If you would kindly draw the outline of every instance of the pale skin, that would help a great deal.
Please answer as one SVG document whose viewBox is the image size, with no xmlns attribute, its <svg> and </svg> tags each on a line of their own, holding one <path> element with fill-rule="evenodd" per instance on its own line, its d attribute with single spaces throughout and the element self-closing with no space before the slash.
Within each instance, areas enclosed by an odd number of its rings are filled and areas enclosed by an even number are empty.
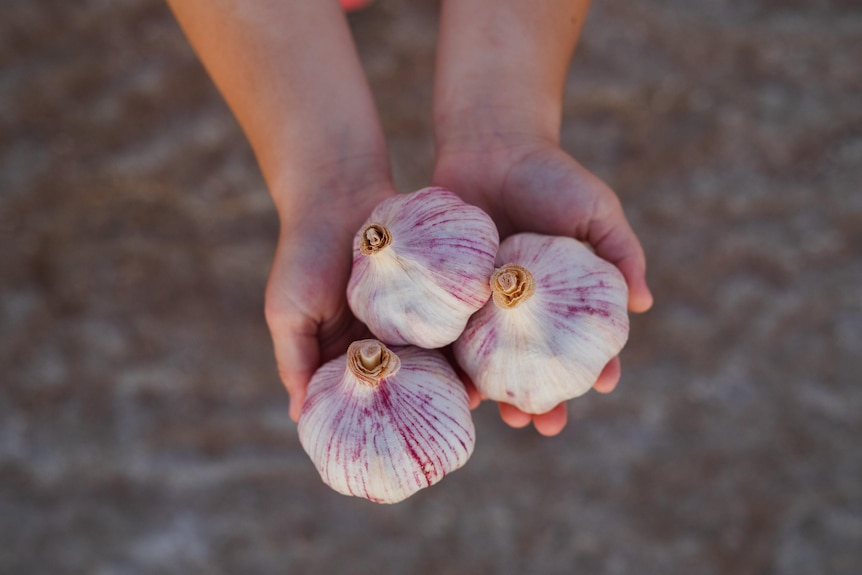
<svg viewBox="0 0 862 575">
<path fill-rule="evenodd" d="M 179 22 L 249 139 L 279 214 L 281 231 L 266 293 L 266 317 L 272 336 L 279 373 L 290 396 L 290 417 L 298 419 L 309 379 L 322 362 L 343 354 L 352 341 L 371 336 L 349 311 L 344 291 L 350 274 L 352 237 L 379 201 L 395 193 L 382 128 L 343 11 L 336 0 L 168 0 Z M 592 243 L 597 253 L 620 268 L 629 286 L 629 310 L 643 313 L 653 304 L 646 282 L 644 253 L 613 191 L 559 148 L 563 88 L 568 67 L 589 3 L 584 0 L 443 0 L 434 95 L 435 165 L 432 183 L 452 189 L 467 202 L 480 206 L 492 216 L 503 237 L 522 231 L 571 236 Z M 542 435 L 557 435 L 567 423 L 566 403 L 545 414 L 527 414 L 502 402 L 499 406 L 502 419 L 514 428 L 534 424 Z M 593 388 L 602 393 L 613 391 L 621 375 L 618 357 L 605 367 Z M 468 383 L 473 407 L 482 399 Z"/>
</svg>

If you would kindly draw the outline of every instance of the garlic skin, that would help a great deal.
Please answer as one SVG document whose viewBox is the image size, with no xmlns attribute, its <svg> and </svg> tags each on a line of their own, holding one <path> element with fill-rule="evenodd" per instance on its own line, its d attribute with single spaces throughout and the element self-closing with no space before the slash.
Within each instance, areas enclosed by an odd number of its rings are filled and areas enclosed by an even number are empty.
<svg viewBox="0 0 862 575">
<path fill-rule="evenodd" d="M 440 351 L 407 347 L 392 351 L 376 339 L 354 341 L 346 354 L 323 365 L 312 377 L 298 423 L 298 433 L 301 444 L 314 463 L 324 482 L 339 493 L 362 497 L 378 503 L 396 503 L 439 481 L 446 474 L 463 466 L 472 454 L 475 443 L 475 432 L 465 387 Z"/>
<path fill-rule="evenodd" d="M 502 242 L 497 257 L 498 267 L 491 279 L 493 298 L 470 319 L 465 331 L 453 346 L 456 360 L 484 396 L 495 401 L 508 403 L 527 413 L 537 414 L 545 413 L 564 401 L 586 393 L 593 385 L 607 362 L 618 354 L 627 340 L 629 329 L 627 309 L 628 289 L 621 272 L 612 264 L 594 254 L 590 247 L 572 238 L 523 233 L 512 236 Z"/>
<path fill-rule="evenodd" d="M 453 342 L 462 332 L 470 316 L 487 302 L 491 294 L 488 280 L 494 268 L 494 260 L 499 244 L 499 234 L 491 218 L 479 208 L 465 203 L 453 193 L 443 188 L 426 188 L 409 194 L 402 194 L 386 199 L 377 206 L 355 237 L 353 251 L 353 267 L 347 290 L 348 303 L 355 316 L 366 325 L 377 338 L 391 345 L 411 344 L 428 349 L 440 348 Z"/>
</svg>

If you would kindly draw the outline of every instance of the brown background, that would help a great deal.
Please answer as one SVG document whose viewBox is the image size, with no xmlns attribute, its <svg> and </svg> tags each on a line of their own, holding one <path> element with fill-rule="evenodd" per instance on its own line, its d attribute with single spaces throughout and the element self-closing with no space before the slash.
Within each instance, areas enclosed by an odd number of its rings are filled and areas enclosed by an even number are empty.
<svg viewBox="0 0 862 575">
<path fill-rule="evenodd" d="M 862 139 L 862 6 L 853 0 L 660 1 L 599 0 L 594 5 L 569 77 L 563 145 L 617 190 L 648 254 L 656 307 L 634 320 L 620 388 L 610 396 L 589 395 L 571 404 L 572 422 L 553 440 L 503 426 L 490 404 L 476 412 L 478 447 L 467 467 L 396 507 L 339 496 L 324 486 L 299 445 L 273 362 L 261 300 L 278 223 L 247 144 L 162 2 L 154 0 L 54 1 L 6 0 L 0 20 L 0 573 L 327 573 L 862 574 Z M 429 119 L 437 2 L 381 0 L 350 19 L 388 132 L 398 185 L 405 192 L 427 184 L 433 155 Z"/>
</svg>

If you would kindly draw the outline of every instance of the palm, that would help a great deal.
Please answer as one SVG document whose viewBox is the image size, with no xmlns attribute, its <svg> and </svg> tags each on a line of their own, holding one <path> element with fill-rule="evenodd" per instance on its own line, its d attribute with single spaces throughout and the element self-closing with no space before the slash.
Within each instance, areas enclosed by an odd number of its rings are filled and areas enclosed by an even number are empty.
<svg viewBox="0 0 862 575">
<path fill-rule="evenodd" d="M 312 209 L 301 223 L 283 227 L 267 288 L 266 299 L 266 315 L 273 339 L 279 372 L 291 398 L 290 415 L 294 420 L 298 418 L 309 380 L 320 364 L 345 353 L 350 342 L 369 336 L 367 328 L 353 316 L 346 302 L 346 289 L 351 269 L 353 235 L 379 198 L 375 196 L 353 211 L 330 211 L 317 217 Z"/>
</svg>

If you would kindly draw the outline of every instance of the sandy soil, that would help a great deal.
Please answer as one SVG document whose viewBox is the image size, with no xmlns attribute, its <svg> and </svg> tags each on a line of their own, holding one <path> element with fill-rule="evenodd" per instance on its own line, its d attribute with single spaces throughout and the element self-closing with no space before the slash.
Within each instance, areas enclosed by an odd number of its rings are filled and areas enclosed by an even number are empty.
<svg viewBox="0 0 862 575">
<path fill-rule="evenodd" d="M 569 78 L 563 145 L 616 189 L 647 250 L 657 306 L 633 322 L 620 388 L 610 396 L 591 394 L 571 404 L 572 423 L 553 440 L 502 425 L 490 404 L 476 411 L 478 446 L 468 466 L 404 503 L 385 507 L 338 495 L 323 485 L 298 443 L 275 368 L 262 311 L 262 293 L 277 235 L 277 220 L 246 142 L 162 3 L 152 0 L 67 2 L 10 0 L 3 3 L 0 39 L 0 572 L 61 574 L 268 573 L 813 574 L 862 574 L 862 151 L 862 6 L 851 0 L 595 2 Z M 426 185 L 433 160 L 429 118 L 437 4 L 431 1 L 383 0 L 351 19 L 391 143 L 397 181 L 404 191 Z"/>
</svg>

